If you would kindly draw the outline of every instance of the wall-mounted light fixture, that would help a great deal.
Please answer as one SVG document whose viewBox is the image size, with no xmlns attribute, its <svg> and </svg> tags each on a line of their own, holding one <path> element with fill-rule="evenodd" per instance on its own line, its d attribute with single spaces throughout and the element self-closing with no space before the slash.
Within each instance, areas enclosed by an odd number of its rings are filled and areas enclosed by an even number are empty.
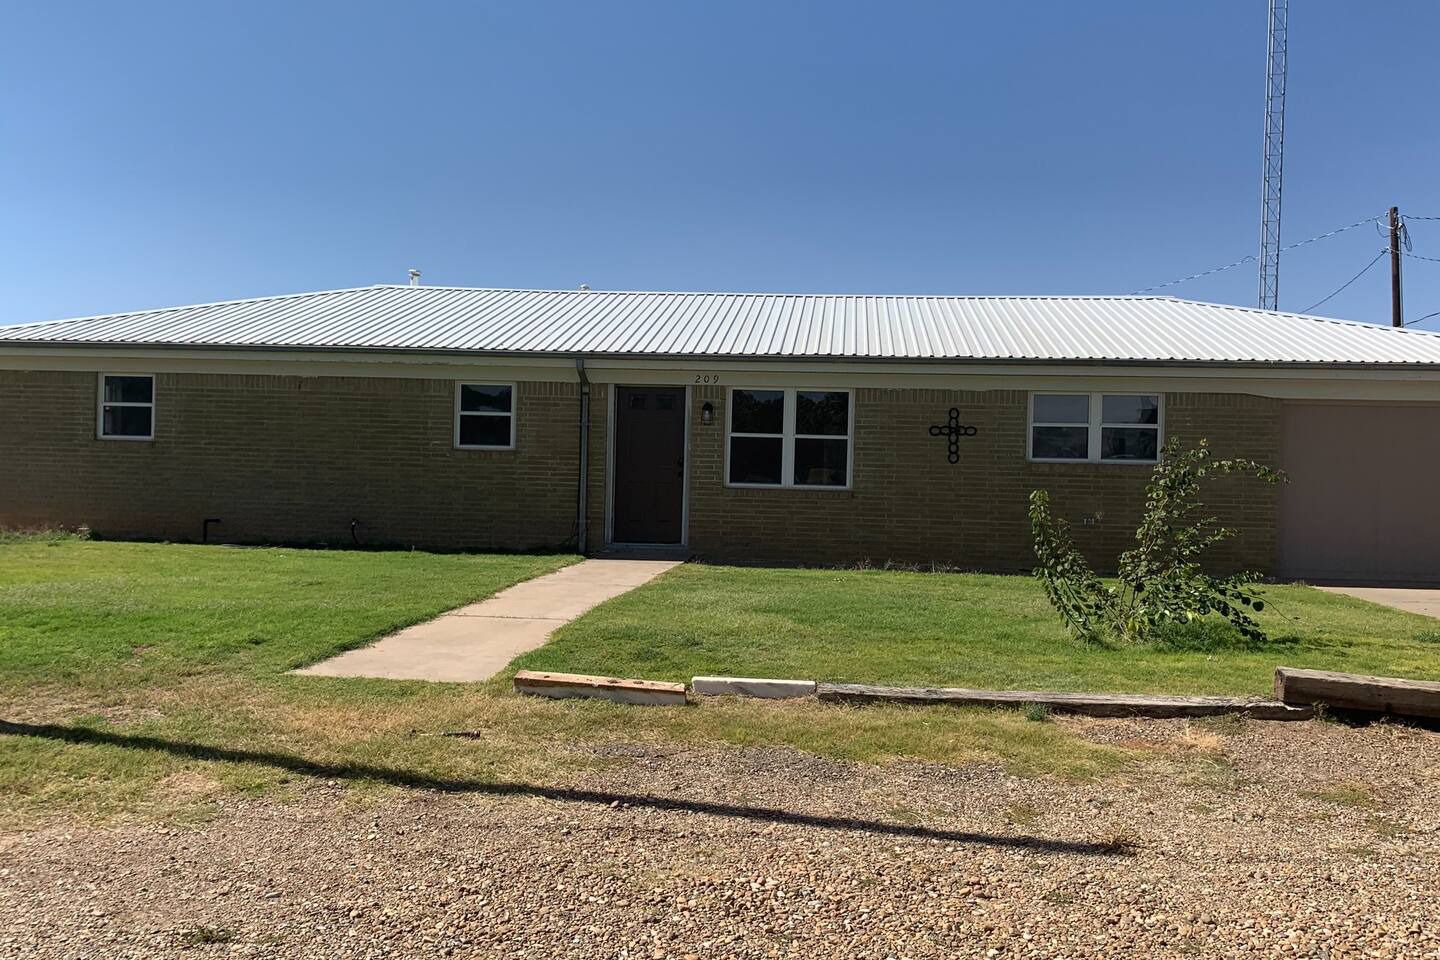
<svg viewBox="0 0 1440 960">
<path fill-rule="evenodd" d="M 702 423 L 707 425 L 712 423 L 714 418 L 714 407 L 712 403 L 708 401 L 703 404 L 701 411 L 701 415 Z"/>
</svg>

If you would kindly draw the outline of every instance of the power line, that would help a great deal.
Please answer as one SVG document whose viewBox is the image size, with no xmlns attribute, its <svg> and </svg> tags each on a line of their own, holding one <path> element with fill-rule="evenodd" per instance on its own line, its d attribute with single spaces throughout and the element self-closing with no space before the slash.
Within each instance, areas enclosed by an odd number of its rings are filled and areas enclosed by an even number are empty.
<svg viewBox="0 0 1440 960">
<path fill-rule="evenodd" d="M 1367 272 L 1383 257 L 1389 252 L 1388 248 L 1381 250 L 1362 270 L 1330 294 L 1310 306 L 1303 309 L 1298 313 L 1306 314 L 1328 301 L 1359 279 Z"/>
<path fill-rule="evenodd" d="M 1440 262 L 1440 258 L 1423 256 L 1406 251 L 1403 255 L 1410 258 L 1415 259 L 1432 262 Z M 1440 316 L 1440 311 L 1436 311 L 1420 317 L 1418 319 L 1405 322 L 1404 326 L 1414 325 L 1433 317 Z M 1416 217 L 1410 219 L 1433 220 L 1440 220 L 1440 217 Z"/>
<path fill-rule="evenodd" d="M 1161 289 L 1231 269 L 1258 260 L 1258 255 L 1250 255 L 1241 259 L 1225 265 L 1153 286 L 1134 291 L 1132 295 L 1137 295 Z"/>
<path fill-rule="evenodd" d="M 1258 260 L 1258 255 L 1250 255 L 1234 262 L 1160 284 L 1134 291 L 1131 295 L 1137 295 L 1161 289 L 1231 269 Z M 1277 252 L 1283 252 L 1324 239 L 1369 223 L 1378 223 L 1382 217 L 1370 217 L 1346 225 L 1316 236 L 1281 247 Z"/>
</svg>

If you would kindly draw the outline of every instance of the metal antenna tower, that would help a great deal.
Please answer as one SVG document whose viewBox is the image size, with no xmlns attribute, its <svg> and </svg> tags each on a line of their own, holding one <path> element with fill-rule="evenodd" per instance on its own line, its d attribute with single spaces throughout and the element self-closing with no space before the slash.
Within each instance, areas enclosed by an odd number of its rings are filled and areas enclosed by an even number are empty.
<svg viewBox="0 0 1440 960">
<path fill-rule="evenodd" d="M 1277 310 L 1280 245 L 1284 131 L 1284 111 L 1286 88 L 1287 60 L 1288 0 L 1269 0 L 1264 145 L 1259 267 L 1259 308 Z"/>
</svg>

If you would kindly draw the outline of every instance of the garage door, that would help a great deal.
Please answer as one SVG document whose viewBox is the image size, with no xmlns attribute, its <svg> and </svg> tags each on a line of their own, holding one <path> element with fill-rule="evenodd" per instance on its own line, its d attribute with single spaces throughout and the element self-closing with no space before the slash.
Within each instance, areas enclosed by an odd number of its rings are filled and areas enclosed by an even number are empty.
<svg viewBox="0 0 1440 960">
<path fill-rule="evenodd" d="M 1434 405 L 1296 404 L 1284 406 L 1281 462 L 1291 481 L 1282 488 L 1277 572 L 1284 577 L 1309 580 L 1435 584 L 1440 581 L 1440 408 Z"/>
</svg>

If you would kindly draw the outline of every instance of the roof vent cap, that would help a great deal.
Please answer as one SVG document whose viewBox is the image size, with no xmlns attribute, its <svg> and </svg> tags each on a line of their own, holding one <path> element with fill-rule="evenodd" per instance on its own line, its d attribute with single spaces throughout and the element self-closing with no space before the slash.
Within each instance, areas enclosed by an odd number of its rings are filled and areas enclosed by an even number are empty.
<svg viewBox="0 0 1440 960">
<path fill-rule="evenodd" d="M 579 291 L 590 291 L 591 289 L 590 284 L 582 282 L 579 286 Z"/>
<path fill-rule="evenodd" d="M 411 268 L 408 270 L 409 282 L 409 286 L 420 286 L 421 271 L 415 268 Z"/>
</svg>

